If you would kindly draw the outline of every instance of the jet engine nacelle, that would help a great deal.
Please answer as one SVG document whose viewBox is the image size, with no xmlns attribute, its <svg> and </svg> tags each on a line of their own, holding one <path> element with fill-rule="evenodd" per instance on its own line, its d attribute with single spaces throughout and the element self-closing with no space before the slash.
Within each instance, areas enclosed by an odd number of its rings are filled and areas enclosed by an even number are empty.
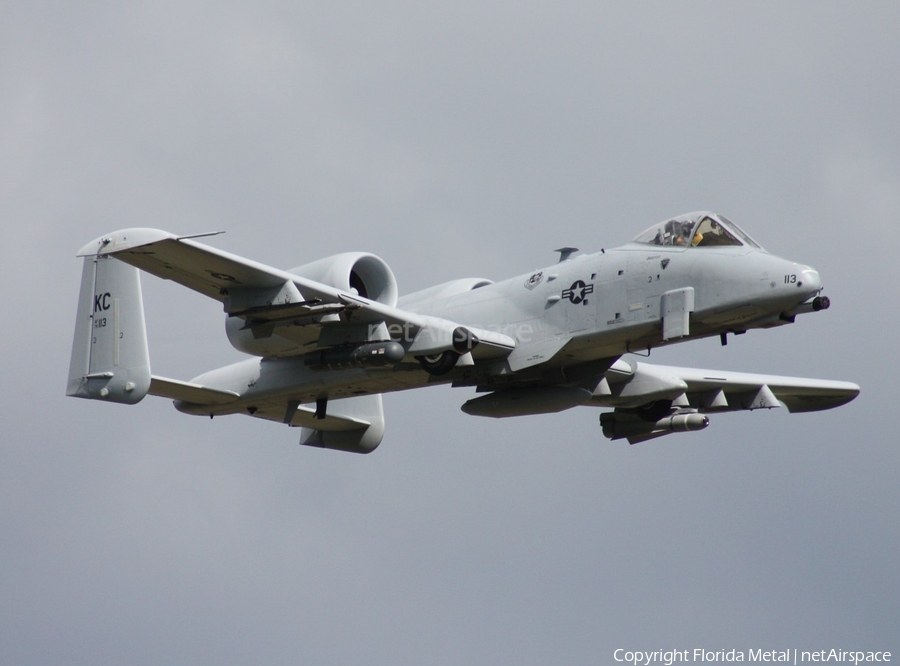
<svg viewBox="0 0 900 666">
<path fill-rule="evenodd" d="M 355 294 L 391 307 L 396 307 L 398 296 L 398 288 L 395 276 L 385 261 L 373 254 L 358 252 L 348 252 L 321 259 L 290 270 L 291 273 Z"/>
<path fill-rule="evenodd" d="M 313 281 L 390 306 L 395 308 L 398 298 L 398 286 L 393 273 L 385 261 L 375 255 L 361 252 L 348 252 L 329 257 L 291 269 L 290 272 Z M 296 329 L 290 337 L 279 336 L 277 328 L 249 328 L 243 318 L 236 316 L 226 318 L 226 335 L 231 343 L 237 350 L 254 356 L 281 357 L 303 354 L 311 350 L 307 345 L 317 342 L 318 330 L 310 329 L 306 334 L 309 339 L 303 339 L 304 332 Z M 287 294 L 288 303 L 304 296 L 290 285 L 294 295 Z M 285 298 L 286 293 L 283 289 L 276 297 Z M 325 315 L 325 317 L 335 317 L 338 315 Z"/>
</svg>

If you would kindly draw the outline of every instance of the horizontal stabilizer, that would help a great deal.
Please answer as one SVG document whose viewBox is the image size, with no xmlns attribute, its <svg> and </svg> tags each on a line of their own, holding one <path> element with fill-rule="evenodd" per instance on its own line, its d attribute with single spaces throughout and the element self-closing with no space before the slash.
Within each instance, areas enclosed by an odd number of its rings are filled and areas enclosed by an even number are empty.
<svg viewBox="0 0 900 666">
<path fill-rule="evenodd" d="M 89 243 L 79 252 L 79 256 L 96 255 L 100 256 L 111 255 L 140 269 L 164 279 L 171 279 L 185 286 L 217 300 L 224 301 L 226 296 L 221 292 L 236 288 L 278 288 L 290 279 L 290 275 L 196 242 L 161 230 L 146 228 L 133 228 L 114 232 Z"/>
<path fill-rule="evenodd" d="M 240 398 L 239 394 L 232 391 L 209 388 L 198 384 L 165 378 L 152 375 L 150 385 L 149 394 L 160 397 L 169 398 L 173 400 L 200 405 L 220 405 L 232 402 Z"/>
</svg>

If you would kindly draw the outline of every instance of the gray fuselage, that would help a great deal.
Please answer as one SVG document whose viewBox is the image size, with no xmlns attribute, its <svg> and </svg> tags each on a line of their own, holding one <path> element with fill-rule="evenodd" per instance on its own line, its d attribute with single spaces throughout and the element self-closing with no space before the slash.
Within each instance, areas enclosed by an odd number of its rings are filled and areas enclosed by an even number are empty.
<svg viewBox="0 0 900 666">
<path fill-rule="evenodd" d="M 818 273 L 810 267 L 777 257 L 749 245 L 714 247 L 682 247 L 650 245 L 634 242 L 619 248 L 574 258 L 494 284 L 484 280 L 462 280 L 401 297 L 397 306 L 409 311 L 440 317 L 476 328 L 500 332 L 516 340 L 516 349 L 510 359 L 474 364 L 462 362 L 446 375 L 432 376 L 411 360 L 383 369 L 322 370 L 309 367 L 302 357 L 251 359 L 200 375 L 194 382 L 239 393 L 242 400 L 217 407 L 176 404 L 182 411 L 205 414 L 230 413 L 291 400 L 306 403 L 322 398 L 340 398 L 394 391 L 450 382 L 490 389 L 596 379 L 622 354 L 686 340 L 784 324 L 823 288 Z"/>
</svg>

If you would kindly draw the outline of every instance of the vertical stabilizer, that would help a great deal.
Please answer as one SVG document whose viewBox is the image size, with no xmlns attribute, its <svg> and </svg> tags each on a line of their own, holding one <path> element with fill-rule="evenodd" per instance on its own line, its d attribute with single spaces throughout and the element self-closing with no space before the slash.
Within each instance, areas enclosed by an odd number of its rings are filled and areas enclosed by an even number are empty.
<svg viewBox="0 0 900 666">
<path fill-rule="evenodd" d="M 301 432 L 300 444 L 309 446 L 333 449 L 356 453 L 370 453 L 379 445 L 383 438 L 385 423 L 381 394 L 373 394 L 333 400 L 327 404 L 327 413 L 333 417 L 339 417 L 337 424 L 328 424 L 327 419 L 322 419 L 322 428 L 302 427 Z M 348 421 L 358 424 L 347 426 Z"/>
<path fill-rule="evenodd" d="M 138 403 L 148 393 L 151 377 L 140 281 L 139 270 L 109 256 L 86 256 L 84 261 L 66 395 L 129 404 Z"/>
</svg>

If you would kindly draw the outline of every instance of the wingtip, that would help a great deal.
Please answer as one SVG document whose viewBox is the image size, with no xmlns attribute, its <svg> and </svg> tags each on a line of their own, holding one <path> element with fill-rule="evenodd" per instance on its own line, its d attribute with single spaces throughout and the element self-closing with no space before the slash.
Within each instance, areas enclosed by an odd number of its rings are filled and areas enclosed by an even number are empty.
<svg viewBox="0 0 900 666">
<path fill-rule="evenodd" d="M 171 239 L 178 240 L 178 236 L 162 230 L 150 228 L 130 228 L 112 232 L 102 236 L 88 243 L 80 249 L 76 256 L 82 257 L 106 255 L 135 248 L 144 245 L 164 240 Z"/>
</svg>

